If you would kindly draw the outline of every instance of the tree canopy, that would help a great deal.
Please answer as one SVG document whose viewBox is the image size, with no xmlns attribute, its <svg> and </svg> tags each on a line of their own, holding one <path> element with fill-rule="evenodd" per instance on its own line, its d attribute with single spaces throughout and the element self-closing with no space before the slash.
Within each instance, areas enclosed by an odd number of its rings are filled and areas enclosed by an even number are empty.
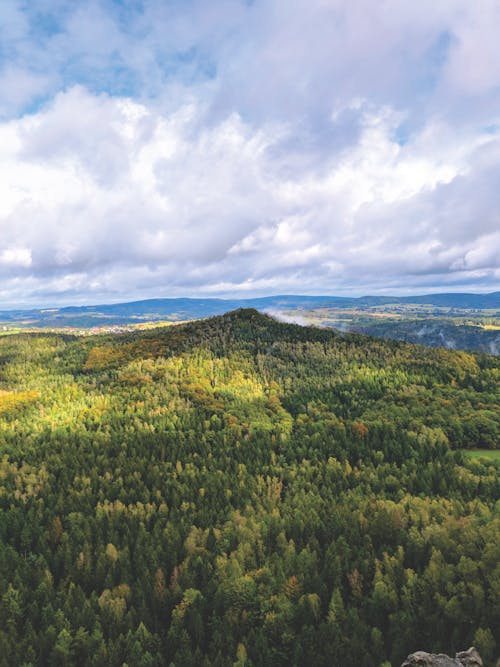
<svg viewBox="0 0 500 667">
<path fill-rule="evenodd" d="M 112 336 L 17 335 L 0 338 L 0 665 L 192 666 L 343 665 L 378 667 L 385 661 L 397 666 L 407 654 L 420 648 L 450 653 L 474 642 L 487 661 L 493 659 L 500 622 L 500 483 L 498 462 L 484 458 L 469 460 L 462 450 L 498 447 L 500 426 L 500 358 L 431 348 L 279 323 L 250 309 L 207 320 L 157 330 Z"/>
</svg>

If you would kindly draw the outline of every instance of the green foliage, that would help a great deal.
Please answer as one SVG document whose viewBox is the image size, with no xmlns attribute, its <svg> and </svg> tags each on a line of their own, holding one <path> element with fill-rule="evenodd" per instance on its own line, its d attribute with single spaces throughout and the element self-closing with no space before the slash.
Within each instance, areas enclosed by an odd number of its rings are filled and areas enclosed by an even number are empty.
<svg viewBox="0 0 500 667">
<path fill-rule="evenodd" d="M 471 459 L 460 450 L 482 448 L 494 453 L 499 441 L 499 360 L 492 357 L 415 346 L 281 324 L 248 309 L 202 322 L 138 333 L 80 338 L 53 335 L 9 336 L 0 339 L 0 665 L 198 666 L 363 665 L 397 664 L 416 648 L 451 652 L 475 642 L 489 658 L 498 654 L 494 631 L 500 626 L 500 563 L 499 462 L 494 457 Z"/>
</svg>

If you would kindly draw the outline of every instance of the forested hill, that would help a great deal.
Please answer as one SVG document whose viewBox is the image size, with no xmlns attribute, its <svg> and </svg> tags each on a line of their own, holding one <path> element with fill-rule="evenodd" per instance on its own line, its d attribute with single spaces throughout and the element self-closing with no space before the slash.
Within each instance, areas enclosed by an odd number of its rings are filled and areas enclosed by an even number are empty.
<svg viewBox="0 0 500 667">
<path fill-rule="evenodd" d="M 408 344 L 280 323 L 247 308 L 199 322 L 114 336 L 13 335 L 0 338 L 0 666 L 57 665 L 210 667 L 303 665 L 361 667 L 398 666 L 410 652 L 420 649 L 451 654 L 473 643 L 490 665 L 500 650 L 495 641 L 500 622 L 500 478 L 494 454 L 500 432 L 500 358 Z M 492 451 L 491 457 L 472 459 L 462 450 L 480 448 Z"/>
</svg>

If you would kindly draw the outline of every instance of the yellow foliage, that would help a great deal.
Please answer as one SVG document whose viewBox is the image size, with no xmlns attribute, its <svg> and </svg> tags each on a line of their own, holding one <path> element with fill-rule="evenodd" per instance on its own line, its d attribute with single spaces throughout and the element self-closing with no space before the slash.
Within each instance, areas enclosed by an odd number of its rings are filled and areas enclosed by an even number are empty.
<svg viewBox="0 0 500 667">
<path fill-rule="evenodd" d="M 106 552 L 105 550 L 106 555 L 111 562 L 114 563 L 117 561 L 119 557 L 119 553 L 115 546 L 112 543 L 108 543 L 106 547 Z"/>
<path fill-rule="evenodd" d="M 127 602 L 130 597 L 130 587 L 126 584 L 120 584 L 111 590 L 109 589 L 105 589 L 99 598 L 98 603 L 101 609 L 106 609 L 119 621 L 124 615 L 127 608 Z"/>
<path fill-rule="evenodd" d="M 39 398 L 40 392 L 35 390 L 27 390 L 29 391 L 16 392 L 0 391 L 0 414 L 8 414 L 25 407 L 35 402 Z"/>
</svg>

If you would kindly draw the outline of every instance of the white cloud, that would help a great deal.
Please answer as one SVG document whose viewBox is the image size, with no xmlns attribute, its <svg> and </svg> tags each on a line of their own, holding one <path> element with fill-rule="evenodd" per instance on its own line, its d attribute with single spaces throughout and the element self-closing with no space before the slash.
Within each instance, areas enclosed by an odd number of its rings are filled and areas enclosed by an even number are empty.
<svg viewBox="0 0 500 667">
<path fill-rule="evenodd" d="M 29 267 L 32 262 L 31 250 L 23 247 L 11 247 L 3 250 L 0 254 L 0 265 L 17 268 L 18 267 Z"/>
<path fill-rule="evenodd" d="M 114 3 L 34 0 L 30 5 L 5 0 L 0 11 L 9 56 L 0 68 L 0 82 L 5 89 L 0 126 L 0 271 L 3 301 L 99 299 L 160 294 L 285 291 L 334 292 L 461 287 L 491 289 L 498 288 L 500 139 L 500 56 L 495 32 L 499 9 L 495 0 L 457 0 L 405 2 L 271 0 L 267 2 L 134 3 L 127 10 Z"/>
<path fill-rule="evenodd" d="M 235 114 L 208 128 L 202 125 L 203 105 L 190 104 L 167 116 L 131 100 L 92 95 L 80 86 L 58 95 L 52 104 L 39 113 L 2 125 L 0 132 L 4 149 L 0 155 L 0 187 L 1 215 L 0 270 L 7 282 L 21 275 L 57 295 L 90 290 L 90 294 L 173 291 L 263 290 L 265 285 L 311 290 L 357 289 L 386 280 L 392 283 L 403 275 L 440 274 L 443 282 L 474 278 L 476 271 L 493 272 L 498 261 L 499 237 L 494 234 L 496 181 L 490 173 L 500 151 L 500 136 L 464 137 L 459 149 L 442 130 L 442 144 L 430 126 L 403 147 L 392 136 L 399 117 L 388 108 L 362 110 L 362 129 L 357 143 L 324 161 L 319 172 L 314 165 L 290 176 L 282 167 L 282 156 L 274 150 L 289 138 L 285 127 L 272 125 L 255 129 Z M 483 184 L 480 202 L 473 198 L 478 182 Z M 471 216 L 481 210 L 485 216 L 478 226 Z"/>
</svg>

